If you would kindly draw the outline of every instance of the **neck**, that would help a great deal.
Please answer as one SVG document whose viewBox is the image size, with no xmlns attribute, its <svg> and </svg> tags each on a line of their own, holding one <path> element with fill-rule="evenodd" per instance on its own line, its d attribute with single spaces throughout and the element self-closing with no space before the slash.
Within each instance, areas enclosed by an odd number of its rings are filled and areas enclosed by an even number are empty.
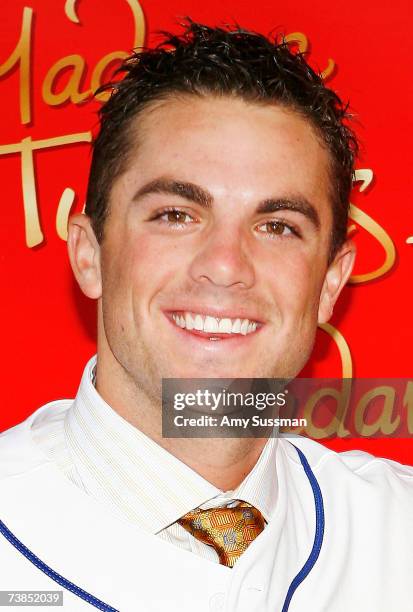
<svg viewBox="0 0 413 612">
<path fill-rule="evenodd" d="M 142 389 L 135 387 L 124 373 L 119 377 L 119 371 L 115 373 L 105 368 L 105 364 L 99 359 L 97 365 L 96 388 L 98 392 L 108 405 L 120 416 L 188 466 L 213 485 L 224 491 L 233 490 L 241 483 L 254 467 L 268 438 L 166 438 L 162 436 L 162 419 L 161 402 L 155 396 L 151 397 Z"/>
<path fill-rule="evenodd" d="M 255 465 L 267 440 L 246 438 L 241 439 L 225 438 L 209 439 L 185 439 L 177 441 L 185 444 L 176 444 L 177 440 L 173 439 L 158 441 L 158 443 L 190 467 L 213 485 L 224 491 L 234 490 L 245 478 L 251 471 Z M 163 443 L 167 441 L 167 446 Z"/>
</svg>

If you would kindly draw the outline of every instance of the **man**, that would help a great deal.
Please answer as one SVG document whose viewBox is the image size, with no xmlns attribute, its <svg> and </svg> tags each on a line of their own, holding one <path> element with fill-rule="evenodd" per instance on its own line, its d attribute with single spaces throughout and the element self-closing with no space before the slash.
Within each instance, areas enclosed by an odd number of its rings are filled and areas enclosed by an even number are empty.
<svg viewBox="0 0 413 612">
<path fill-rule="evenodd" d="M 210 28 L 190 21 L 181 36 L 170 36 L 156 49 L 143 51 L 124 64 L 125 76 L 102 109 L 101 130 L 95 142 L 85 213 L 70 220 L 68 246 L 73 272 L 84 294 L 98 302 L 98 355 L 87 364 L 76 399 L 50 403 L 1 437 L 1 491 L 0 586 L 9 591 L 64 590 L 64 604 L 70 611 L 82 609 L 199 612 L 224 609 L 228 612 L 320 611 L 406 612 L 412 609 L 413 531 L 413 469 L 357 452 L 337 454 L 305 438 L 162 438 L 161 387 L 162 378 L 294 378 L 311 354 L 317 324 L 327 321 L 352 269 L 356 249 L 346 237 L 347 214 L 356 145 L 342 104 L 298 54 L 259 35 L 245 31 Z"/>
</svg>

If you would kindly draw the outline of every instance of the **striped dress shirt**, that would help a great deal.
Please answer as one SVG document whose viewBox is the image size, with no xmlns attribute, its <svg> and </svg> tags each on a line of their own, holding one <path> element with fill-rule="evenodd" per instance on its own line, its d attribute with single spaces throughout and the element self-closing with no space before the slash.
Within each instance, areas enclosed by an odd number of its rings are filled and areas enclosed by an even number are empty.
<svg viewBox="0 0 413 612">
<path fill-rule="evenodd" d="M 96 355 L 87 364 L 75 399 L 68 409 L 58 410 L 46 420 L 39 418 L 33 423 L 33 437 L 47 455 L 73 483 L 115 513 L 120 519 L 137 524 L 149 533 L 154 534 L 176 546 L 218 563 L 218 556 L 214 549 L 196 539 L 176 522 L 182 516 L 196 507 L 207 508 L 236 505 L 240 499 L 257 507 L 268 524 L 275 512 L 277 493 L 276 459 L 277 439 L 269 438 L 254 468 L 233 492 L 220 490 L 117 414 L 98 393 L 93 383 L 96 360 Z"/>
</svg>

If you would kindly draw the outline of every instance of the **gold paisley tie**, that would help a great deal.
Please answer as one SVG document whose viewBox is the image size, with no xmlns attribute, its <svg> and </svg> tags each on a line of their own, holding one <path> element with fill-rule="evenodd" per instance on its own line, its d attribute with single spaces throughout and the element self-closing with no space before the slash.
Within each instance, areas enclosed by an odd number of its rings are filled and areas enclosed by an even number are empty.
<svg viewBox="0 0 413 612">
<path fill-rule="evenodd" d="M 254 539 L 263 531 L 265 522 L 261 513 L 254 506 L 242 501 L 238 506 L 231 508 L 216 508 L 205 510 L 198 508 L 185 515 L 177 522 L 192 535 L 204 543 L 213 547 L 218 554 L 220 563 L 229 567 L 233 567 L 240 556 Z"/>
</svg>

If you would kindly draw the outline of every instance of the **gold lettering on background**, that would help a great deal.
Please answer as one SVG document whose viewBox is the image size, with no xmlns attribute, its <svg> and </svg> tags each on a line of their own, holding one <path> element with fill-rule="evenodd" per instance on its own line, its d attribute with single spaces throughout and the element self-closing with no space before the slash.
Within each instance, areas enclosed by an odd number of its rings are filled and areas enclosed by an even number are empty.
<svg viewBox="0 0 413 612">
<path fill-rule="evenodd" d="M 319 324 L 319 328 L 326 332 L 334 341 L 338 349 L 340 355 L 343 381 L 340 389 L 336 389 L 331 387 L 326 387 L 318 390 L 308 399 L 304 407 L 303 416 L 307 421 L 307 425 L 303 427 L 291 428 L 288 430 L 298 434 L 304 432 L 310 437 L 314 439 L 322 439 L 335 434 L 340 437 L 350 436 L 350 432 L 346 429 L 344 425 L 349 406 L 351 396 L 353 367 L 350 349 L 344 337 L 339 330 L 329 323 Z M 337 403 L 337 409 L 332 418 L 328 426 L 321 428 L 316 427 L 313 416 L 315 408 L 321 399 L 331 396 Z"/>
<path fill-rule="evenodd" d="M 137 49 L 142 47 L 145 39 L 145 20 L 143 11 L 138 0 L 126 0 L 132 12 L 134 23 L 134 41 L 133 48 Z M 106 67 L 116 60 L 124 60 L 129 54 L 123 51 L 115 51 L 104 56 L 96 65 L 92 75 L 91 84 L 91 91 L 95 92 L 102 83 L 101 79 Z M 99 93 L 96 97 L 99 101 L 104 102 L 109 98 L 111 92 L 108 91 Z"/>
<path fill-rule="evenodd" d="M 65 7 L 65 13 L 69 20 L 75 23 L 79 24 L 80 22 L 76 12 L 76 8 L 75 5 L 77 0 L 66 0 Z"/>
<path fill-rule="evenodd" d="M 56 219 L 56 230 L 58 235 L 62 240 L 67 241 L 68 231 L 68 220 L 69 216 L 75 197 L 75 192 L 70 188 L 66 188 L 63 192 L 60 199 L 57 210 Z"/>
<path fill-rule="evenodd" d="M 84 91 L 79 91 L 86 72 L 86 63 L 84 58 L 77 54 L 68 55 L 55 62 L 47 72 L 41 87 L 43 101 L 49 106 L 56 106 L 68 101 L 76 105 L 87 100 L 100 85 L 106 68 L 114 61 L 126 58 L 128 54 L 124 51 L 112 51 L 101 58 L 93 69 L 90 82 L 91 86 Z M 91 132 L 82 132 L 40 140 L 32 140 L 30 136 L 17 143 L 0 145 L 0 155 L 21 154 L 21 173 L 26 245 L 31 248 L 41 244 L 44 239 L 40 221 L 36 189 L 36 179 L 33 158 L 33 151 L 78 143 L 91 141 Z M 0 65 L 0 77 L 8 75 L 17 66 L 19 70 L 20 114 L 21 124 L 25 125 L 31 122 L 31 51 L 33 28 L 33 9 L 27 7 L 23 9 L 20 37 L 14 49 L 4 63 Z M 56 230 L 59 237 L 66 241 L 67 235 L 67 218 L 75 198 L 75 192 L 67 186 L 63 191 L 58 204 L 56 219 Z M 133 48 L 142 47 L 145 39 L 145 23 L 143 11 L 138 0 L 125 0 L 131 10 L 133 21 Z M 65 0 L 65 14 L 72 23 L 80 23 L 76 10 L 76 0 Z M 68 82 L 59 90 L 59 77 L 70 71 Z M 107 94 L 98 97 L 101 101 Z"/>
<path fill-rule="evenodd" d="M 80 55 L 72 54 L 60 59 L 49 69 L 43 82 L 42 91 L 43 99 L 48 105 L 52 106 L 59 105 L 69 100 L 75 104 L 82 102 L 90 96 L 91 90 L 80 93 L 80 86 L 85 68 L 85 61 Z M 69 68 L 71 72 L 68 82 L 61 92 L 57 93 L 55 85 L 61 72 L 66 72 Z"/>
<path fill-rule="evenodd" d="M 385 259 L 382 265 L 377 269 L 367 273 L 352 275 L 348 282 L 355 284 L 373 280 L 382 276 L 388 272 L 393 266 L 395 262 L 396 254 L 395 246 L 392 240 L 385 230 L 379 224 L 363 211 L 353 204 L 350 205 L 349 217 L 373 235 L 383 248 L 385 252 Z M 373 179 L 373 173 L 371 169 L 359 169 L 355 171 L 355 182 L 361 182 L 360 192 L 363 192 L 371 183 Z M 355 229 L 355 225 L 349 227 L 349 233 Z"/>
<path fill-rule="evenodd" d="M 341 360 L 342 370 L 342 378 L 351 378 L 353 374 L 353 370 L 352 359 L 350 350 L 349 346 L 344 337 L 339 330 L 329 323 L 322 323 L 324 324 L 319 324 L 319 328 L 326 332 L 334 341 L 339 351 L 340 356 Z"/>
<path fill-rule="evenodd" d="M 9 57 L 0 67 L 0 77 L 9 73 L 18 63 L 20 72 L 19 74 L 20 112 L 21 122 L 23 125 L 29 123 L 31 119 L 30 90 L 31 78 L 30 65 L 31 57 L 30 59 L 31 37 L 33 9 L 25 7 L 23 10 L 21 34 L 18 42 L 15 48 Z"/>
<path fill-rule="evenodd" d="M 357 384 L 353 387 L 353 379 L 344 379 L 342 389 L 326 388 L 317 389 L 309 398 L 305 404 L 303 413 L 300 417 L 305 418 L 307 423 L 305 427 L 297 428 L 287 428 L 290 433 L 302 433 L 314 439 L 324 439 L 334 436 L 341 438 L 348 436 L 358 436 L 366 438 L 386 437 L 398 435 L 399 437 L 413 435 L 413 380 L 407 380 L 403 398 L 397 401 L 398 395 L 402 391 L 396 380 L 395 385 L 384 384 L 368 389 L 362 395 L 357 393 Z M 319 401 L 325 398 L 331 398 L 336 401 L 337 407 L 328 425 L 321 427 L 315 425 L 314 411 Z M 375 420 L 368 422 L 368 411 L 372 403 L 376 409 Z M 351 404 L 353 390 L 355 395 Z"/>
<path fill-rule="evenodd" d="M 84 91 L 80 91 L 80 85 L 83 81 L 86 70 L 86 63 L 84 58 L 77 54 L 72 54 L 59 59 L 50 67 L 42 84 L 42 99 L 48 106 L 55 106 L 70 101 L 75 104 L 79 104 L 91 97 L 101 84 L 101 80 L 105 70 L 111 63 L 117 60 L 123 60 L 129 55 L 125 50 L 111 52 L 102 57 L 97 63 L 92 73 L 90 87 Z M 33 12 L 31 8 L 25 7 L 23 11 L 20 37 L 15 48 L 7 59 L 0 67 L 0 77 L 7 75 L 18 65 L 19 69 L 20 119 L 23 126 L 31 122 L 31 49 L 33 29 Z M 145 39 L 145 21 L 143 12 L 138 0 L 125 0 L 131 10 L 133 21 L 133 48 L 142 47 Z M 65 6 L 66 16 L 74 23 L 80 23 L 76 11 L 76 0 L 67 0 Z M 69 70 L 71 71 L 69 81 L 62 91 L 56 92 L 56 84 L 60 75 Z M 110 93 L 104 92 L 97 97 L 101 101 L 106 100 Z"/>
<path fill-rule="evenodd" d="M 328 57 L 327 63 L 328 61 L 327 67 L 321 72 L 321 76 L 323 80 L 327 80 L 332 74 L 334 70 L 335 66 L 335 63 L 333 59 L 329 58 Z"/>
<path fill-rule="evenodd" d="M 308 47 L 309 45 L 307 36 L 303 33 L 299 32 L 294 32 L 289 34 L 284 37 L 284 41 L 292 44 L 296 44 L 300 53 L 304 53 L 308 51 Z"/>
<path fill-rule="evenodd" d="M 353 367 L 351 354 L 349 346 L 342 333 L 330 323 L 323 323 L 318 326 L 331 337 L 335 343 L 338 349 L 341 361 L 342 371 L 342 386 L 340 390 L 333 388 L 325 388 L 320 390 L 307 401 L 305 408 L 305 418 L 308 414 L 307 426 L 306 430 L 309 436 L 318 439 L 328 437 L 334 434 L 340 437 L 347 437 L 350 433 L 344 426 L 345 419 L 349 405 L 352 385 L 351 380 L 353 373 Z M 324 397 L 331 397 L 337 401 L 337 410 L 328 427 L 320 429 L 313 424 L 312 414 L 317 403 Z"/>
<path fill-rule="evenodd" d="M 296 44 L 300 53 L 304 53 L 308 52 L 309 45 L 307 36 L 303 33 L 299 32 L 295 32 L 289 34 L 284 37 L 284 41 L 288 43 Z M 327 63 L 327 67 L 321 72 L 321 76 L 323 80 L 327 80 L 331 75 L 335 67 L 335 63 L 333 59 L 328 58 Z"/>
<path fill-rule="evenodd" d="M 331 387 L 327 387 L 320 389 L 311 396 L 306 402 L 303 415 L 307 423 L 304 429 L 307 435 L 314 439 L 324 439 L 334 435 L 342 438 L 350 435 L 350 431 L 346 429 L 344 425 L 349 407 L 352 387 L 352 383 L 351 379 L 343 379 L 341 390 Z M 329 424 L 321 428 L 315 426 L 313 416 L 314 410 L 319 401 L 329 397 L 333 399 L 337 402 L 337 408 Z"/>
<path fill-rule="evenodd" d="M 141 6 L 138 0 L 126 0 L 132 12 L 133 17 L 134 21 L 134 48 L 138 48 L 142 47 L 144 42 L 145 36 L 145 19 L 143 11 Z"/>
<path fill-rule="evenodd" d="M 43 83 L 42 92 L 44 101 L 51 106 L 56 106 L 68 101 L 78 104 L 91 97 L 102 84 L 102 77 L 107 67 L 116 61 L 123 61 L 130 55 L 125 51 L 119 50 L 108 53 L 98 61 L 92 73 L 89 89 L 81 92 L 80 87 L 86 68 L 86 63 L 82 56 L 74 54 L 61 58 L 50 68 Z M 145 24 L 143 12 L 138 0 L 126 0 L 132 12 L 134 27 L 134 37 L 133 48 L 142 47 L 145 35 Z M 76 10 L 76 0 L 67 0 L 65 7 L 66 16 L 74 23 L 80 23 Z M 63 91 L 57 93 L 54 87 L 61 73 L 65 72 L 69 67 L 72 72 L 69 81 Z M 100 92 L 95 98 L 104 103 L 109 97 L 110 91 Z"/>
<path fill-rule="evenodd" d="M 355 426 L 356 432 L 361 436 L 366 437 L 375 436 L 380 430 L 382 434 L 389 435 L 393 434 L 400 424 L 400 415 L 397 415 L 393 421 L 391 420 L 396 394 L 394 388 L 387 386 L 378 386 L 365 394 L 359 401 L 355 415 Z M 365 414 L 370 402 L 377 397 L 383 397 L 383 406 L 381 414 L 374 423 L 368 425 L 365 421 Z"/>
<path fill-rule="evenodd" d="M 134 43 L 133 48 L 142 47 L 145 36 L 145 20 L 143 11 L 138 0 L 125 0 L 131 9 L 134 23 Z M 80 20 L 77 14 L 76 7 L 77 0 L 66 0 L 65 7 L 65 13 L 69 20 L 76 24 L 80 24 Z"/>
<path fill-rule="evenodd" d="M 20 143 L 16 143 L 0 146 L 0 155 L 14 154 L 19 153 L 21 156 L 21 181 L 22 185 L 26 244 L 29 248 L 36 246 L 43 242 L 44 236 L 40 225 L 33 158 L 33 151 L 57 147 L 75 143 L 91 142 L 91 132 L 83 132 L 52 138 L 34 141 L 29 137 L 24 138 Z"/>
<path fill-rule="evenodd" d="M 128 54 L 122 51 L 115 51 L 104 56 L 96 65 L 92 75 L 91 82 L 91 88 L 90 92 L 95 93 L 102 83 L 102 76 L 106 68 L 113 62 L 117 60 L 123 60 L 127 58 Z M 98 101 L 105 102 L 110 96 L 110 91 L 101 92 L 95 96 Z"/>
</svg>

